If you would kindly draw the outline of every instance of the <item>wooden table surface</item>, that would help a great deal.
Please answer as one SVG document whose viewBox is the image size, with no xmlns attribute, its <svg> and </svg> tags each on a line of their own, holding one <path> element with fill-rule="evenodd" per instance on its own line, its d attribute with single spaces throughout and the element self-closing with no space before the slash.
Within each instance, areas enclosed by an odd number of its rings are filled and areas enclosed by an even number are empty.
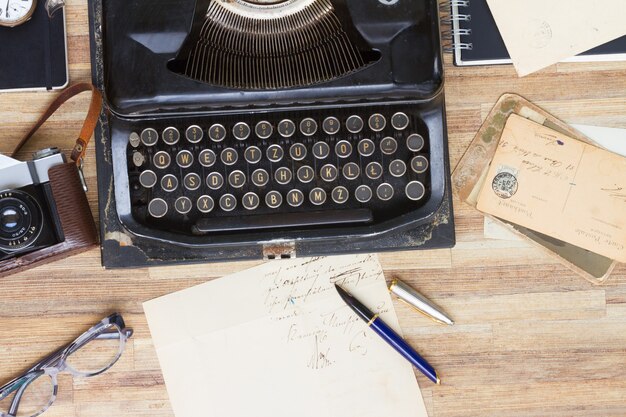
<svg viewBox="0 0 626 417">
<path fill-rule="evenodd" d="M 454 327 L 437 326 L 397 302 L 396 307 L 403 330 L 412 344 L 439 370 L 444 385 L 435 387 L 419 374 L 418 379 L 431 417 L 507 417 L 511 416 L 592 417 L 626 416 L 626 266 L 620 265 L 605 286 L 594 286 L 526 242 L 484 239 L 482 215 L 455 200 L 455 212 L 458 243 L 454 249 L 387 254 L 380 256 L 388 277 L 402 277 L 445 308 L 457 321 Z M 59 398 L 46 416 L 80 417 L 105 416 L 173 416 L 142 308 L 141 302 L 252 266 L 257 262 L 126 270 L 102 270 L 98 249 L 76 257 L 0 280 L 0 382 L 9 380 L 44 355 L 69 341 L 110 312 L 119 311 L 136 332 L 120 362 L 110 372 L 90 380 L 61 377 Z M 524 96 L 567 122 L 626 128 L 626 63 L 562 63 L 520 80 L 511 66 L 460 68 L 452 66 L 449 55 L 446 59 L 446 86 L 451 162 L 454 167 L 499 95 L 510 91 Z M 0 151 L 8 153 L 55 95 L 47 92 L 0 94 Z M 70 74 L 73 82 L 90 80 L 87 6 L 85 0 L 67 0 Z M 71 102 L 44 127 L 29 150 L 55 144 L 69 151 L 89 101 L 84 95 Z M 97 213 L 94 150 L 92 146 L 86 160 L 92 210 Z"/>
</svg>

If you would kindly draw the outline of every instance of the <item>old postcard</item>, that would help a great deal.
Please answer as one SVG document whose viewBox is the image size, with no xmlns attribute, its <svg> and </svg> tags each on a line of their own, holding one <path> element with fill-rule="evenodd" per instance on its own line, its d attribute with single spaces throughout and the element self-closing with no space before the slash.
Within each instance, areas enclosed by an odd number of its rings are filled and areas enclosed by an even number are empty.
<svg viewBox="0 0 626 417">
<path fill-rule="evenodd" d="M 487 0 L 489 6 L 517 71 L 521 77 L 622 36 L 626 35 L 626 25 L 623 20 L 626 15 L 626 0 L 604 0 L 600 1 L 578 0 L 525 0 L 521 1 L 501 0 Z"/>
<path fill-rule="evenodd" d="M 145 303 L 144 307 L 174 412 L 177 417 L 320 417 L 427 417 L 425 406 L 411 365 L 374 333 L 343 302 L 334 288 L 333 282 L 338 282 L 380 315 L 391 326 L 399 332 L 398 322 L 380 265 L 375 255 L 352 255 L 328 258 L 310 258 L 273 262 Z"/>
<path fill-rule="evenodd" d="M 613 153 L 576 140 L 517 115 L 510 115 L 487 174 L 486 180 L 478 196 L 477 208 L 486 213 L 619 261 L 626 262 L 626 179 L 626 159 Z"/>
</svg>

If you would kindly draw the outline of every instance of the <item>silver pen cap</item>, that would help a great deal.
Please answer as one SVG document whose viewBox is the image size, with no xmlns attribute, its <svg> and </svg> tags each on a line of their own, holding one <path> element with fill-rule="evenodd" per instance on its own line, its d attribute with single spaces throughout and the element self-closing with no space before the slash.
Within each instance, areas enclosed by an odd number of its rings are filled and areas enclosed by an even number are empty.
<svg viewBox="0 0 626 417">
<path fill-rule="evenodd" d="M 398 297 L 402 301 L 406 303 L 422 314 L 434 321 L 441 324 L 453 325 L 454 321 L 447 316 L 441 309 L 411 287 L 398 279 L 393 279 L 389 287 L 389 291 Z"/>
</svg>

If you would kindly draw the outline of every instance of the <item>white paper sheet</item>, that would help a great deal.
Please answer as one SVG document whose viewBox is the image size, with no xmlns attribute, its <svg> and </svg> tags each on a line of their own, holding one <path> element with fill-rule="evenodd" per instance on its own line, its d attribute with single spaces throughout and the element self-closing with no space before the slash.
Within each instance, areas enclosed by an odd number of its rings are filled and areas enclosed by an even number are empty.
<svg viewBox="0 0 626 417">
<path fill-rule="evenodd" d="M 392 327 L 400 330 L 380 264 L 375 255 L 301 259 L 273 262 L 189 289 L 144 303 L 144 307 L 173 408 L 177 417 L 382 417 L 427 417 L 425 407 L 412 366 L 375 334 L 341 300 L 332 283 L 337 282 L 375 311 Z"/>
<path fill-rule="evenodd" d="M 487 0 L 489 6 L 519 76 L 524 76 L 620 37 L 626 35 L 626 0 Z"/>
</svg>

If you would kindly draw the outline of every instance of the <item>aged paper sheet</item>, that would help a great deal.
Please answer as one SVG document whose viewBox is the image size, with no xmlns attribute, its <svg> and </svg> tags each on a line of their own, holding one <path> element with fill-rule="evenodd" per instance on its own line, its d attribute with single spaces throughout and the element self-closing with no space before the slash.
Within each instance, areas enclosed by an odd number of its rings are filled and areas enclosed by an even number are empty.
<svg viewBox="0 0 626 417">
<path fill-rule="evenodd" d="M 351 255 L 328 258 L 311 258 L 273 262 L 145 303 L 144 307 L 173 408 L 177 417 L 321 417 L 427 417 L 425 406 L 411 365 L 370 330 L 340 299 L 332 283 L 337 282 L 360 299 L 397 331 L 399 327 L 381 268 L 375 255 Z"/>
<path fill-rule="evenodd" d="M 626 157 L 626 129 L 600 127 L 577 124 L 570 125 L 587 136 L 595 142 L 610 151 Z M 519 240 L 522 238 L 511 231 L 501 224 L 486 216 L 484 222 L 484 234 L 485 238 L 503 240 Z"/>
<path fill-rule="evenodd" d="M 518 74 L 524 76 L 622 36 L 626 35 L 626 0 L 616 0 L 487 0 L 489 6 Z"/>
<path fill-rule="evenodd" d="M 487 174 L 486 180 L 479 194 L 477 208 L 481 211 L 561 240 L 621 262 L 626 262 L 626 176 L 626 158 L 610 152 L 576 140 L 517 115 L 510 115 Z"/>
</svg>

